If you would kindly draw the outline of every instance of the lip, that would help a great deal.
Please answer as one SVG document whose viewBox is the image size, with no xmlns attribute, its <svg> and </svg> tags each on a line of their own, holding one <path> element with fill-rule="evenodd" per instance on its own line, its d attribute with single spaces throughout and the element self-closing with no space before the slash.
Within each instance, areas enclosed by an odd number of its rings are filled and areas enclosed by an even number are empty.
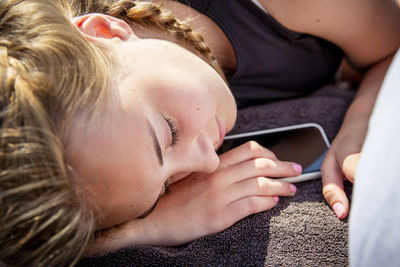
<svg viewBox="0 0 400 267">
<path fill-rule="evenodd" d="M 165 186 L 163 186 L 159 194 L 159 197 L 163 196 L 165 194 L 166 190 Z"/>
<path fill-rule="evenodd" d="M 224 139 L 226 132 L 224 125 L 220 120 L 216 117 L 217 124 L 219 129 L 219 135 L 220 141 L 219 139 L 218 149 L 221 146 L 224 140 Z"/>
<path fill-rule="evenodd" d="M 167 193 L 168 192 L 168 188 L 171 183 L 170 184 L 170 179 L 167 179 L 164 184 L 159 195 L 160 196 L 161 196 Z"/>
</svg>

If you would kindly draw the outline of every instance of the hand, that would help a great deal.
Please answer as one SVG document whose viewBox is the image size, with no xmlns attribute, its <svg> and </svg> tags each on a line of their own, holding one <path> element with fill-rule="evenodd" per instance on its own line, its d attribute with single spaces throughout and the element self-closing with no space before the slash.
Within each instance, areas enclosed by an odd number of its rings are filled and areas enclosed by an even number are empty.
<svg viewBox="0 0 400 267">
<path fill-rule="evenodd" d="M 297 190 L 295 186 L 286 182 L 267 178 L 268 177 L 288 177 L 301 175 L 301 166 L 294 163 L 279 161 L 272 152 L 252 141 L 238 147 L 220 155 L 220 163 L 216 171 L 208 174 L 200 173 L 193 173 L 170 186 L 170 193 L 163 195 L 153 211 L 145 218 L 132 220 L 124 224 L 103 231 L 94 241 L 87 250 L 86 256 L 98 256 L 125 247 L 136 245 L 180 245 L 204 236 L 225 230 L 239 220 L 251 214 L 267 210 L 275 206 L 279 200 L 279 196 L 293 196 Z"/>
<path fill-rule="evenodd" d="M 301 170 L 295 168 L 294 163 L 279 161 L 273 153 L 254 142 L 249 142 L 220 156 L 220 164 L 215 172 L 208 174 L 194 173 L 170 186 L 170 193 L 163 196 L 152 213 L 142 220 L 146 223 L 151 234 L 152 244 L 163 245 L 179 245 L 207 235 L 222 231 L 229 227 L 239 220 L 251 214 L 267 210 L 275 206 L 279 200 L 278 196 L 291 196 L 295 194 L 296 187 L 286 182 L 270 179 L 265 177 L 281 177 L 296 176 L 300 174 Z"/>
<path fill-rule="evenodd" d="M 354 183 L 354 180 L 360 156 L 361 143 L 355 142 L 351 142 L 351 138 L 347 138 L 338 135 L 332 144 L 326 156 L 321 169 L 322 174 L 323 194 L 326 200 L 333 210 L 338 218 L 343 219 L 348 215 L 349 209 L 349 202 L 344 191 L 343 182 L 346 179 Z"/>
</svg>

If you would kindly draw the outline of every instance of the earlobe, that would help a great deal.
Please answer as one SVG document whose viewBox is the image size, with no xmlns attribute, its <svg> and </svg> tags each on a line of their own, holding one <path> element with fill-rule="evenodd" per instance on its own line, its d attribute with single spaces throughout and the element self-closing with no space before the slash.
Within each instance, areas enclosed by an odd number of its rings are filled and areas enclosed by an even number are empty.
<svg viewBox="0 0 400 267">
<path fill-rule="evenodd" d="M 105 39 L 112 39 L 117 38 L 123 41 L 133 38 L 137 38 L 133 32 L 130 26 L 124 21 L 104 14 L 92 13 L 82 16 L 73 18 L 72 22 L 89 41 L 101 41 Z"/>
</svg>

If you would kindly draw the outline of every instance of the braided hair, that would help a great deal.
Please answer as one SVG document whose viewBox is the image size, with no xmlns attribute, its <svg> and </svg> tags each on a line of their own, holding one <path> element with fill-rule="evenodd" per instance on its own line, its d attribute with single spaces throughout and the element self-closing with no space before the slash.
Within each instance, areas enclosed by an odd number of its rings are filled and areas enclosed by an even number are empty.
<svg viewBox="0 0 400 267">
<path fill-rule="evenodd" d="M 86 12 L 94 12 L 106 14 L 120 19 L 132 26 L 140 26 L 152 29 L 158 30 L 169 35 L 172 39 L 185 45 L 186 44 L 187 48 L 193 50 L 211 66 L 218 72 L 221 77 L 225 80 L 225 76 L 222 70 L 200 32 L 194 31 L 188 22 L 178 20 L 172 13 L 167 10 L 162 9 L 163 0 L 158 4 L 148 1 L 122 0 L 117 1 L 113 0 L 94 0 L 92 1 L 83 1 L 81 8 Z"/>
</svg>

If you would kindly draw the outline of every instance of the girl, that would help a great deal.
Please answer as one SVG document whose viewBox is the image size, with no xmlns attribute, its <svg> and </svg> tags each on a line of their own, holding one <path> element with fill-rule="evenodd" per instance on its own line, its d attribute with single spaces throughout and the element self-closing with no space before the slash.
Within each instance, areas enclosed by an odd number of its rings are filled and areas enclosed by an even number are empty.
<svg viewBox="0 0 400 267">
<path fill-rule="evenodd" d="M 348 201 L 341 189 L 343 176 L 351 178 L 344 167 L 347 157 L 360 152 L 371 110 L 382 78 L 392 55 L 400 43 L 398 10 L 392 1 L 337 1 L 328 5 L 319 1 L 284 2 L 259 1 L 259 7 L 250 1 L 166 1 L 162 6 L 176 13 L 177 18 L 196 17 L 190 24 L 195 28 L 203 28 L 203 34 L 210 46 L 191 27 L 160 8 L 160 3 L 124 0 L 62 1 L 5 0 L 0 4 L 1 98 L 1 226 L 1 260 L 7 263 L 26 265 L 75 263 L 93 239 L 95 231 L 101 234 L 90 247 L 90 252 L 101 253 L 130 245 L 179 245 L 208 234 L 221 231 L 247 215 L 272 208 L 279 200 L 279 196 L 291 196 L 297 191 L 294 185 L 268 178 L 299 175 L 302 167 L 292 162 L 282 162 L 269 151 L 251 141 L 218 157 L 215 152 L 225 135 L 233 126 L 236 116 L 236 107 L 232 91 L 241 106 L 259 100 L 303 95 L 321 86 L 333 77 L 343 52 L 353 64 L 366 70 L 356 97 L 347 114 L 341 130 L 334 141 L 323 166 L 324 195 L 340 219 L 348 214 Z M 255 59 L 266 61 L 264 69 Z M 267 25 L 253 24 L 263 20 Z"/>
</svg>

